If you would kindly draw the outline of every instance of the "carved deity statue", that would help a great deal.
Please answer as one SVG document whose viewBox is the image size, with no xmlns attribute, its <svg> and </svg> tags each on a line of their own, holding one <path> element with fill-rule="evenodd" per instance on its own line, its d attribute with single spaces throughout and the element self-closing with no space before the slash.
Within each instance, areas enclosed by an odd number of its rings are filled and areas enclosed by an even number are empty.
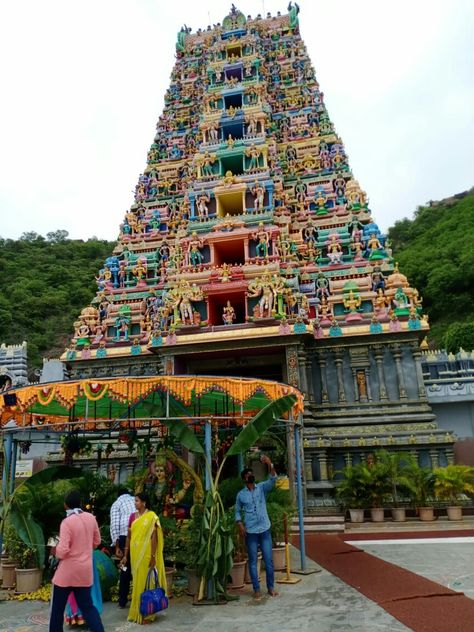
<svg viewBox="0 0 474 632">
<path fill-rule="evenodd" d="M 260 183 L 256 180 L 252 189 L 252 193 L 254 196 L 254 211 L 263 210 L 264 206 L 264 201 L 265 189 L 264 185 Z"/>
<path fill-rule="evenodd" d="M 261 154 L 261 149 L 254 144 L 252 144 L 251 147 L 247 148 L 245 152 L 245 155 L 250 158 L 249 163 L 245 171 L 251 171 L 259 169 L 259 158 Z"/>
<path fill-rule="evenodd" d="M 258 226 L 258 231 L 252 234 L 252 238 L 258 242 L 256 248 L 256 257 L 268 257 L 269 251 L 269 247 L 270 239 L 268 231 L 264 226 L 264 222 L 260 222 Z"/>
<path fill-rule="evenodd" d="M 194 267 L 203 263 L 204 257 L 202 254 L 200 249 L 203 247 L 203 242 L 198 236 L 196 232 L 194 231 L 191 236 L 188 246 L 188 263 Z"/>
<path fill-rule="evenodd" d="M 332 234 L 327 244 L 327 254 L 331 264 L 341 264 L 342 260 L 343 253 L 342 248 L 338 240 L 338 235 Z"/>
<path fill-rule="evenodd" d="M 198 214 L 200 218 L 208 218 L 208 204 L 210 201 L 210 195 L 201 190 L 201 194 L 197 197 L 197 208 Z"/>
<path fill-rule="evenodd" d="M 225 325 L 232 325 L 234 320 L 236 319 L 236 316 L 235 311 L 229 300 L 228 300 L 226 305 L 223 310 L 223 321 Z"/>
</svg>

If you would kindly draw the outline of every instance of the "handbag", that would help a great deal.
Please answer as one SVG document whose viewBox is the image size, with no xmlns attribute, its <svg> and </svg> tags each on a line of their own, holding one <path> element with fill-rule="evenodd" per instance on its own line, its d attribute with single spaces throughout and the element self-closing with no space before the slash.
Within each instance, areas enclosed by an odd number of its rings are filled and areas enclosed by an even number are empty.
<svg viewBox="0 0 474 632">
<path fill-rule="evenodd" d="M 158 574 L 156 568 L 154 568 L 149 570 L 145 585 L 145 590 L 140 597 L 140 614 L 144 617 L 151 615 L 166 609 L 169 604 L 168 599 L 163 588 L 159 587 L 158 578 Z M 154 577 L 155 588 L 150 588 L 152 575 Z"/>
</svg>

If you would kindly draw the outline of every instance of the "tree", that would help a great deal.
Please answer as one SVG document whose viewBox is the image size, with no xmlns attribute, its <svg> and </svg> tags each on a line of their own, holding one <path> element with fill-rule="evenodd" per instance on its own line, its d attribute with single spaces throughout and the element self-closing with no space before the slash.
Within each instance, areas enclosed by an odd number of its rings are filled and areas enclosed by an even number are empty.
<svg viewBox="0 0 474 632">
<path fill-rule="evenodd" d="M 388 236 L 392 244 L 395 259 L 400 263 L 400 268 L 407 276 L 411 285 L 417 288 L 424 299 L 423 306 L 429 317 L 432 328 L 430 337 L 439 348 L 449 344 L 449 350 L 454 351 L 458 350 L 460 345 L 469 350 L 473 348 L 469 326 L 459 330 L 457 325 L 474 322 L 474 295 L 471 288 L 474 284 L 474 250 L 472 246 L 474 239 L 474 189 L 441 201 L 418 207 L 412 219 L 405 219 L 398 221 L 389 230 Z"/>
<path fill-rule="evenodd" d="M 111 253 L 115 244 L 104 240 L 68 240 L 66 231 L 58 230 L 48 234 L 48 240 L 34 232 L 24 233 L 19 240 L 4 240 L 0 246 L 0 341 L 9 344 L 20 344 L 25 339 L 28 343 L 28 361 L 31 369 L 42 367 L 42 356 L 56 356 L 62 353 L 72 333 L 72 325 L 82 308 L 86 307 L 92 299 L 97 289 L 94 278 L 104 261 Z"/>
<path fill-rule="evenodd" d="M 48 241 L 50 242 L 57 243 L 63 243 L 68 239 L 69 235 L 68 231 L 64 230 L 55 230 L 57 231 L 48 232 L 46 236 Z"/>
<path fill-rule="evenodd" d="M 460 348 L 470 351 L 474 349 L 474 320 L 464 323 L 454 323 L 448 326 L 444 338 L 444 346 L 448 352 L 454 353 L 458 352 Z"/>
</svg>

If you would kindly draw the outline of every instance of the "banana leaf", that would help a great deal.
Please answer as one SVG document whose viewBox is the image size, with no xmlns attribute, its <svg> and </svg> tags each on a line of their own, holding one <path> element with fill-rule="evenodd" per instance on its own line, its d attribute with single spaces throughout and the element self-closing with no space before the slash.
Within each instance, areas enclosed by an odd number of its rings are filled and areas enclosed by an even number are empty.
<svg viewBox="0 0 474 632">
<path fill-rule="evenodd" d="M 271 426 L 275 420 L 281 417 L 293 407 L 296 401 L 296 396 L 292 394 L 282 397 L 266 405 L 242 430 L 235 439 L 226 454 L 226 457 L 246 452 Z"/>
<path fill-rule="evenodd" d="M 195 453 L 204 454 L 204 449 L 200 442 L 196 436 L 193 429 L 185 422 L 180 420 L 174 420 L 162 419 L 162 421 L 168 428 L 174 437 L 182 446 Z"/>
<path fill-rule="evenodd" d="M 63 480 L 80 477 L 84 475 L 84 472 L 81 468 L 62 465 L 54 465 L 38 472 L 25 481 L 24 483 L 27 487 L 31 487 L 51 482 L 59 479 Z"/>
<path fill-rule="evenodd" d="M 19 536 L 28 547 L 36 549 L 37 562 L 40 569 L 44 566 L 45 556 L 45 543 L 43 531 L 41 527 L 33 518 L 31 511 L 25 512 L 13 508 L 10 513 L 10 519 Z"/>
</svg>

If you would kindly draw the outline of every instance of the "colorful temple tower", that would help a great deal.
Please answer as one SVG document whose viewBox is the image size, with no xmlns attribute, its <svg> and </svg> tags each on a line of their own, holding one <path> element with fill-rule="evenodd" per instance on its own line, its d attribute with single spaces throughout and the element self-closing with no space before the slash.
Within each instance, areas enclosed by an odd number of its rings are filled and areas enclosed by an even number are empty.
<svg viewBox="0 0 474 632">
<path fill-rule="evenodd" d="M 352 174 L 344 146 L 334 128 L 299 31 L 298 7 L 290 5 L 288 15 L 247 18 L 234 7 L 219 26 L 191 33 L 185 28 L 178 34 L 176 61 L 145 169 L 136 186 L 135 199 L 120 228 L 118 244 L 97 276 L 98 294 L 76 321 L 73 342 L 64 355 L 73 378 L 168 374 L 237 375 L 283 380 L 301 389 L 305 397 L 304 434 L 306 494 L 308 508 L 330 493 L 344 465 L 363 459 L 379 447 L 412 450 L 424 464 L 438 465 L 452 459 L 453 434 L 438 430 L 424 390 L 419 343 L 429 331 L 419 295 L 394 263 L 388 241 L 372 218 L 366 195 Z"/>
</svg>

